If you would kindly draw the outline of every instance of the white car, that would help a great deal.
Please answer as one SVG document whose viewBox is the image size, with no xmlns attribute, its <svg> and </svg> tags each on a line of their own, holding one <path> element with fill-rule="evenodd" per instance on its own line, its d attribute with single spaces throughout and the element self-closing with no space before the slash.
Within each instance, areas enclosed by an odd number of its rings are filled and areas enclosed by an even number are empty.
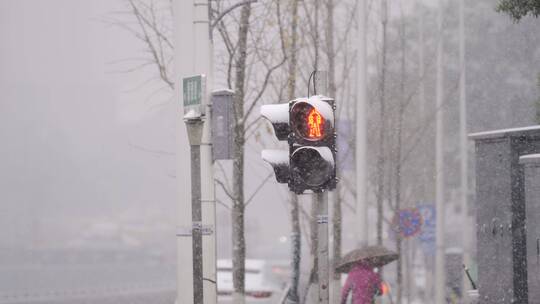
<svg viewBox="0 0 540 304">
<path fill-rule="evenodd" d="M 246 260 L 245 267 L 245 281 L 246 303 L 269 304 L 275 304 L 280 297 L 282 292 L 277 281 L 272 274 L 271 269 L 267 262 L 263 260 Z M 232 265 L 232 260 L 217 260 L 217 278 L 218 300 L 218 304 L 225 304 L 232 303 L 233 286 Z"/>
</svg>

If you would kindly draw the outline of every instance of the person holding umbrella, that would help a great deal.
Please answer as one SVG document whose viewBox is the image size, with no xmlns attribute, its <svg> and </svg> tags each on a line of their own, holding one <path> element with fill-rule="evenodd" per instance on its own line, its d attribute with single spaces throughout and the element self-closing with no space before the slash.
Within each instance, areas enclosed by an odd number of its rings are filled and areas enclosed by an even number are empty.
<svg viewBox="0 0 540 304">
<path fill-rule="evenodd" d="M 373 304 L 375 297 L 382 294 L 383 283 L 379 275 L 374 268 L 379 268 L 397 259 L 399 255 L 382 246 L 367 246 L 350 252 L 344 256 L 336 268 L 336 272 L 349 273 L 346 282 L 342 290 L 341 304 L 345 304 L 350 293 L 352 295 L 352 304 Z"/>
</svg>

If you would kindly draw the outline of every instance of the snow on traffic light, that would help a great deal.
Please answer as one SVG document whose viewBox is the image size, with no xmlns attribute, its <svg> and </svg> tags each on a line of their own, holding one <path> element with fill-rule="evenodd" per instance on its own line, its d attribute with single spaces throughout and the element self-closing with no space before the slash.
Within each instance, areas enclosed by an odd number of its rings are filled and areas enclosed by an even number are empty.
<svg viewBox="0 0 540 304">
<path fill-rule="evenodd" d="M 334 114 L 335 110 L 334 99 L 318 95 L 307 98 L 300 98 L 293 100 L 286 104 L 267 105 L 261 106 L 261 115 L 272 123 L 276 137 L 281 141 L 288 140 L 289 151 L 281 150 L 264 150 L 261 157 L 271 164 L 275 172 L 277 181 L 281 183 L 288 183 L 290 190 L 296 193 L 302 193 L 306 190 L 317 192 L 334 189 L 336 185 L 336 138 Z"/>
<path fill-rule="evenodd" d="M 283 141 L 288 139 L 290 133 L 289 122 L 289 103 L 283 104 L 263 105 L 261 108 L 261 116 L 265 118 L 271 122 L 273 126 L 275 134 L 278 140 Z M 289 152 L 286 150 L 262 150 L 262 159 L 271 164 L 274 170 L 278 183 L 289 183 L 290 176 L 289 167 Z"/>
</svg>

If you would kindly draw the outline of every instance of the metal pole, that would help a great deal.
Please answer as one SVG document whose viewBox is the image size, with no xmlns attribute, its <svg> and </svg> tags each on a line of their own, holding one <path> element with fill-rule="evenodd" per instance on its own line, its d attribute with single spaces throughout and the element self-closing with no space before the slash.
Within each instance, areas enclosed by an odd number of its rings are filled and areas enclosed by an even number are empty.
<svg viewBox="0 0 540 304">
<path fill-rule="evenodd" d="M 212 32 L 210 28 L 211 0 L 193 0 L 195 12 L 194 29 L 194 36 L 196 49 L 194 62 L 195 64 L 196 74 L 202 74 L 206 75 L 207 82 L 205 95 L 207 103 L 204 112 L 205 118 L 202 136 L 202 142 L 200 147 L 201 173 L 201 181 L 202 223 L 205 229 L 205 233 L 203 237 L 203 276 L 204 280 L 203 287 L 205 304 L 215 304 L 217 300 L 216 269 L 216 257 L 217 253 L 215 225 L 216 217 L 216 210 L 214 180 L 211 129 L 212 128 L 211 109 L 212 104 L 211 93 L 213 89 L 213 55 Z"/>
<path fill-rule="evenodd" d="M 367 64 L 366 66 L 367 43 L 366 0 L 359 0 L 357 15 L 359 21 L 358 46 L 358 99 L 356 103 L 356 148 L 355 152 L 356 160 L 356 197 L 357 227 L 358 243 L 360 246 L 368 244 L 368 208 L 366 196 L 366 175 L 367 171 L 366 160 L 366 129 L 366 102 L 367 90 L 366 79 Z"/>
<path fill-rule="evenodd" d="M 190 191 L 186 191 L 190 186 L 190 166 L 189 159 L 184 156 L 190 153 L 188 140 L 184 122 L 181 115 L 177 120 L 176 131 L 176 150 L 177 156 L 176 163 L 177 201 L 177 286 L 177 291 L 176 304 L 183 304 L 193 302 L 192 243 L 192 235 L 191 231 L 192 225 L 191 202 Z M 193 1 L 179 0 L 174 0 L 175 45 L 179 46 L 192 45 L 194 32 L 193 30 L 194 24 L 194 10 Z M 182 101 L 183 83 L 182 78 L 196 74 L 193 62 L 194 54 L 194 47 L 175 47 L 174 54 L 176 87 L 180 88 L 175 91 L 175 100 Z M 184 113 L 183 102 L 178 102 L 179 106 L 178 113 Z"/>
<path fill-rule="evenodd" d="M 193 289 L 194 291 L 193 304 L 203 304 L 203 263 L 202 232 L 203 228 L 202 221 L 201 190 L 201 142 L 203 123 L 203 119 L 197 119 L 185 120 L 190 141 L 191 159 L 191 191 L 192 197 L 191 201 L 192 205 L 192 231 L 193 271 Z"/>
<path fill-rule="evenodd" d="M 201 179 L 200 163 L 201 145 L 191 145 L 191 176 L 192 180 L 191 184 L 192 200 L 193 242 L 193 272 L 194 304 L 203 304 L 203 273 L 202 252 L 203 254 L 202 245 L 202 217 L 201 194 L 201 187 L 200 183 Z"/>
<path fill-rule="evenodd" d="M 318 211 L 317 219 L 318 229 L 318 250 L 317 248 L 319 277 L 318 284 L 318 304 L 329 304 L 329 260 L 328 253 L 329 255 L 328 244 L 328 191 L 321 192 L 314 193 L 315 206 Z"/>
<path fill-rule="evenodd" d="M 377 222 L 376 226 L 377 236 L 377 244 L 382 246 L 384 211 L 384 190 L 385 182 L 384 177 L 385 165 L 384 167 L 385 159 L 385 132 L 387 132 L 386 127 L 386 96 L 385 98 L 386 88 L 385 86 L 386 80 L 387 31 L 388 14 L 387 10 L 388 6 L 387 0 L 382 0 L 381 5 L 382 40 L 381 53 L 382 59 L 380 79 L 380 115 L 379 138 L 379 148 L 377 160 L 377 169 L 378 173 L 377 184 Z"/>
<path fill-rule="evenodd" d="M 190 145 L 191 155 L 191 199 L 192 221 L 192 245 L 193 261 L 192 265 L 193 273 L 193 304 L 203 304 L 203 261 L 202 234 L 203 230 L 202 219 L 201 190 L 201 144 L 202 132 L 204 121 L 199 117 L 191 119 L 185 119 Z"/>
<path fill-rule="evenodd" d="M 177 100 L 181 100 L 182 84 L 181 78 L 199 74 L 206 75 L 207 82 L 205 95 L 207 102 L 212 101 L 209 97 L 212 89 L 212 51 L 209 26 L 209 16 L 210 8 L 208 0 L 174 0 L 175 26 L 175 52 L 175 64 L 179 90 L 175 90 L 177 96 Z M 202 200 L 201 215 L 195 234 L 202 230 L 214 232 L 203 237 L 202 244 L 204 248 L 202 273 L 204 280 L 201 290 L 204 295 L 205 304 L 215 304 L 217 300 L 216 277 L 215 205 L 213 181 L 212 150 L 210 139 L 211 121 L 210 103 L 203 111 L 206 117 L 200 150 L 200 176 L 197 180 L 199 187 L 199 204 Z M 177 160 L 177 173 L 179 202 L 178 213 L 177 270 L 177 296 L 176 303 L 191 303 L 195 297 L 193 287 L 197 284 L 193 281 L 193 266 L 192 262 L 194 258 L 191 238 L 193 233 L 192 208 L 189 197 L 190 193 L 184 190 L 189 187 L 189 167 L 188 160 L 184 157 L 188 152 L 187 141 L 182 127 L 178 130 L 177 147 L 177 152 L 179 156 Z M 185 112 L 180 107 L 180 113 Z"/>
<path fill-rule="evenodd" d="M 419 110 L 420 120 L 422 124 L 426 124 L 426 116 L 425 87 L 425 75 L 424 52 L 424 14 L 422 2 L 421 0 L 417 0 L 417 10 L 419 15 L 418 20 L 419 42 L 419 51 L 418 55 L 419 65 Z M 426 202 L 428 193 L 426 185 L 428 184 L 428 179 L 427 166 L 424 165 L 422 169 L 422 174 L 421 178 L 422 186 L 420 191 L 422 200 Z M 422 153 L 425 159 L 429 159 L 431 153 L 427 153 L 432 149 L 421 149 L 425 152 Z"/>
<path fill-rule="evenodd" d="M 329 252 L 328 239 L 329 235 L 328 230 L 328 191 L 327 191 L 313 193 L 313 201 L 312 208 L 314 208 L 317 215 L 317 264 L 315 267 L 318 269 L 318 293 L 317 291 L 318 304 L 329 304 L 329 274 Z M 314 80 L 317 90 L 317 94 L 328 95 L 328 72 L 324 70 L 320 70 L 315 73 Z"/>
<path fill-rule="evenodd" d="M 443 122 L 443 41 L 442 32 L 443 34 L 442 21 L 443 5 L 442 0 L 438 0 L 438 33 L 437 52 L 436 97 L 436 240 L 435 291 L 435 304 L 442 304 L 446 303 L 445 298 L 445 244 L 444 239 L 445 235 L 444 206 L 444 170 L 443 137 L 444 135 Z"/>
<path fill-rule="evenodd" d="M 464 0 L 459 0 L 459 31 L 460 41 L 459 45 L 460 71 L 460 96 L 459 103 L 460 125 L 460 137 L 461 189 L 461 204 L 463 235 L 463 260 L 465 265 L 470 266 L 470 253 L 471 239 L 470 218 L 468 214 L 468 172 L 467 137 L 466 103 L 466 90 L 465 43 L 464 16 Z M 464 274 L 462 291 L 462 295 L 466 295 L 467 283 L 467 279 Z"/>
<path fill-rule="evenodd" d="M 301 251 L 301 235 L 296 231 L 300 231 L 300 222 L 294 219 L 299 219 L 299 212 L 298 197 L 296 193 L 290 191 L 291 213 L 291 218 L 293 218 L 292 222 L 293 226 L 297 226 L 291 234 L 292 253 L 291 266 L 291 280 L 290 287 L 287 298 L 288 302 L 286 303 L 294 304 L 299 303 L 298 291 L 299 287 L 300 273 Z"/>
</svg>

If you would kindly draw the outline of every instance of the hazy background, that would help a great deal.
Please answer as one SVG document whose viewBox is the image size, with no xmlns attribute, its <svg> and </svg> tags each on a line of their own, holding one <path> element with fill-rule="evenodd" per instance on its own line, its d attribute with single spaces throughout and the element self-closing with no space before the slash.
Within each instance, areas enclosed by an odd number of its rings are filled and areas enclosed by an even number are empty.
<svg viewBox="0 0 540 304">
<path fill-rule="evenodd" d="M 181 115 L 170 91 L 162 90 L 155 80 L 152 68 L 128 72 L 134 66 L 133 59 L 145 56 L 143 45 L 127 32 L 108 23 L 109 17 L 126 9 L 121 0 L 0 0 L 0 265 L 14 266 L 23 285 L 27 278 L 18 265 L 40 264 L 126 264 L 143 261 L 155 262 L 169 270 L 159 279 L 174 280 L 176 208 L 175 135 L 176 121 Z M 540 96 L 535 83 L 540 67 L 540 46 L 539 21 L 528 18 L 515 25 L 507 16 L 494 12 L 495 1 L 477 1 L 468 3 L 467 43 L 468 77 L 468 129 L 474 131 L 529 125 L 535 123 L 535 100 Z M 253 258 L 289 259 L 289 221 L 286 204 L 287 186 L 278 185 L 271 180 L 257 195 L 246 211 L 247 256 Z M 457 202 L 458 167 L 457 61 L 456 16 L 447 16 L 445 22 L 449 29 L 445 42 L 447 111 L 445 119 L 448 144 L 445 152 L 449 189 L 446 194 L 449 201 Z M 271 169 L 260 159 L 260 145 L 252 139 L 246 145 L 246 198 L 250 196 Z M 230 216 L 228 210 L 218 204 L 218 257 L 230 258 Z M 356 238 L 353 230 L 354 214 L 347 206 L 344 210 L 344 252 L 351 248 Z M 428 103 L 434 103 L 434 69 L 431 65 L 426 94 Z M 4 282 L 10 281 L 12 273 L 0 272 L 0 294 Z M 94 266 L 97 281 L 107 278 L 108 272 Z M 426 28 L 434 29 L 434 15 L 426 19 Z M 134 276 L 129 267 L 119 272 L 125 277 Z M 433 56 L 434 44 L 426 46 L 426 56 Z M 450 220 L 451 232 L 460 224 Z M 304 250 L 303 262 L 308 263 L 309 254 Z M 431 202 L 435 197 L 429 193 L 424 199 Z M 370 80 L 374 82 L 375 72 L 371 71 Z M 345 204 L 354 205 L 349 196 Z M 425 166 L 433 165 L 421 159 Z M 310 200 L 302 198 L 304 206 Z M 225 198 L 218 190 L 218 198 Z"/>
<path fill-rule="evenodd" d="M 1 0 L 0 5 L 0 173 L 0 250 L 25 249 L 53 249 L 92 246 L 117 246 L 115 239 L 123 239 L 122 244 L 128 247 L 149 246 L 156 250 L 173 254 L 175 217 L 174 144 L 175 119 L 180 118 L 167 90 L 158 91 L 149 72 L 123 73 L 132 66 L 130 59 L 144 56 L 142 45 L 127 32 L 106 22 L 111 15 L 126 8 L 121 1 L 99 0 L 52 0 L 42 1 L 20 0 Z M 287 234 L 285 201 L 276 196 L 277 185 L 270 183 L 248 207 L 247 225 L 249 246 L 248 253 L 263 255 L 264 250 L 257 251 L 256 246 L 264 238 L 270 247 L 279 244 L 279 238 Z M 218 215 L 221 226 L 219 255 L 229 256 L 228 212 L 218 206 Z M 260 168 L 252 168 L 262 173 L 251 172 L 263 176 L 270 170 L 260 161 Z M 258 185 L 247 179 L 247 194 Z M 287 255 L 288 247 L 283 246 L 282 254 Z M 260 156 L 257 151 L 247 158 Z M 264 226 L 272 227 L 263 231 Z"/>
</svg>

